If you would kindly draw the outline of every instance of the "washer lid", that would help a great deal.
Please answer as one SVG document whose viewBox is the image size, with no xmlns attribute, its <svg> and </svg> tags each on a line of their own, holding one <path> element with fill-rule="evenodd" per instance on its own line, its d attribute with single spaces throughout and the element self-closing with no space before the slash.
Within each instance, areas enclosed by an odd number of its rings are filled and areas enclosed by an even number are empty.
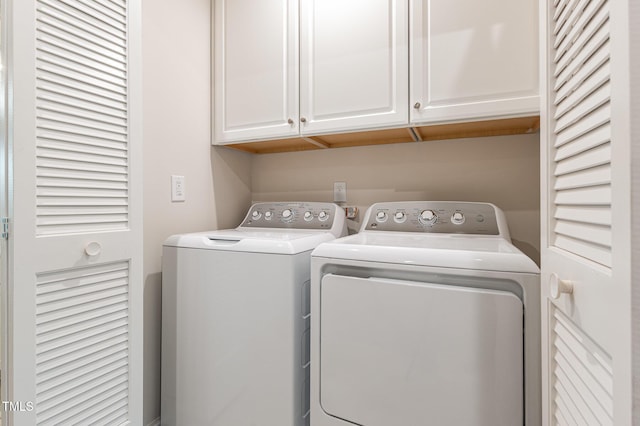
<svg viewBox="0 0 640 426">
<path fill-rule="evenodd" d="M 499 237 L 469 236 L 457 234 L 422 234 L 399 232 L 375 232 L 365 231 L 361 233 L 322 244 L 315 249 L 311 256 L 318 257 L 423 266 L 443 267 L 448 268 L 539 274 L 540 270 L 534 262 L 506 239 Z"/>
<path fill-rule="evenodd" d="M 311 250 L 320 244 L 336 238 L 330 231 L 316 230 L 287 230 L 259 229 L 255 228 L 250 230 L 244 229 L 234 229 L 176 235 L 170 236 L 163 245 L 173 247 L 244 252 L 279 254 L 295 254 Z"/>
</svg>

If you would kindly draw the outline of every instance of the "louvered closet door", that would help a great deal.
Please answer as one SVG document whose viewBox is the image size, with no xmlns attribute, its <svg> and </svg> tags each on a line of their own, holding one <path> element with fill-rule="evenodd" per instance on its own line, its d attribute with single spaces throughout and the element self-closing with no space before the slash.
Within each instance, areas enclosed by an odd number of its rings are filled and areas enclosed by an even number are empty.
<svg viewBox="0 0 640 426">
<path fill-rule="evenodd" d="M 33 410 L 6 413 L 16 425 L 142 425 L 142 291 L 141 166 L 139 38 L 140 1 L 134 0 L 12 0 L 9 84 L 13 93 L 10 140 L 13 152 L 13 187 L 10 244 L 10 306 L 9 371 L 1 375 L 9 380 L 9 401 L 33 402 Z"/>
<path fill-rule="evenodd" d="M 629 223 L 622 220 L 628 207 L 623 197 L 614 196 L 629 191 L 628 183 L 619 171 L 627 166 L 623 153 L 629 142 L 618 129 L 625 126 L 624 117 L 612 115 L 615 105 L 624 107 L 624 99 L 620 95 L 624 81 L 618 78 L 612 67 L 625 53 L 613 46 L 614 6 L 619 11 L 623 1 L 616 5 L 610 0 L 551 0 L 546 3 L 547 91 L 543 105 L 542 154 L 542 189 L 543 193 L 542 220 L 543 414 L 545 425 L 624 425 L 629 411 L 627 355 L 630 311 L 628 296 L 630 284 L 623 271 L 625 262 L 624 235 L 629 233 Z M 573 285 L 573 292 L 553 297 L 554 278 L 560 286 L 566 281 Z"/>
</svg>

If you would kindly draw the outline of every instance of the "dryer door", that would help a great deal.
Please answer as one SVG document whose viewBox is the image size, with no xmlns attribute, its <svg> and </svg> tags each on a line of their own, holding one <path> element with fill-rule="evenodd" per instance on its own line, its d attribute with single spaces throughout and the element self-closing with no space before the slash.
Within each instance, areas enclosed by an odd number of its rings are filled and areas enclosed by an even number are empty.
<svg viewBox="0 0 640 426">
<path fill-rule="evenodd" d="M 368 426 L 409 425 L 442 425 L 513 426 L 523 423 L 523 303 L 512 292 L 376 278 L 366 279 L 328 274 L 323 277 L 321 283 L 320 403 L 328 414 L 354 423 Z"/>
</svg>

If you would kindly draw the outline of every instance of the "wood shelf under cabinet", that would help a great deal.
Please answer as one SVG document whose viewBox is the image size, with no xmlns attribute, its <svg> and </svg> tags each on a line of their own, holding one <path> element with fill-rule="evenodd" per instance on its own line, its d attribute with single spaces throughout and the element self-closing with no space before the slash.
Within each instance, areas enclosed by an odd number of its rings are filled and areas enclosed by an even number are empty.
<svg viewBox="0 0 640 426">
<path fill-rule="evenodd" d="M 313 136 L 230 144 L 225 146 L 252 153 L 259 154 L 289 152 L 335 148 L 400 143 L 422 142 L 427 141 L 477 137 L 501 136 L 506 135 L 527 134 L 539 131 L 540 121 L 539 116 L 524 117 L 470 122 L 443 124 L 414 127 L 374 130 Z"/>
</svg>

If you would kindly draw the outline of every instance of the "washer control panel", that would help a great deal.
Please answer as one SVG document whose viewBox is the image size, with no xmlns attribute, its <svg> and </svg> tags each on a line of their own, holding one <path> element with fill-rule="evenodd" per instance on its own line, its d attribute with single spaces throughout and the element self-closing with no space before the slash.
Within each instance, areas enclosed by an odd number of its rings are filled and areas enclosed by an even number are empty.
<svg viewBox="0 0 640 426">
<path fill-rule="evenodd" d="M 277 202 L 275 203 L 257 203 L 252 205 L 248 213 L 240 227 L 251 228 L 283 228 L 306 229 L 331 229 L 334 223 L 334 219 L 341 214 L 344 216 L 344 211 L 340 207 L 333 203 L 311 202 Z"/>
<path fill-rule="evenodd" d="M 399 202 L 377 203 L 371 206 L 367 211 L 361 230 L 374 231 L 418 232 L 439 233 L 454 233 L 488 235 L 500 235 L 498 221 L 502 219 L 502 212 L 494 205 L 487 203 L 465 202 L 442 202 L 418 201 L 416 202 Z"/>
</svg>

